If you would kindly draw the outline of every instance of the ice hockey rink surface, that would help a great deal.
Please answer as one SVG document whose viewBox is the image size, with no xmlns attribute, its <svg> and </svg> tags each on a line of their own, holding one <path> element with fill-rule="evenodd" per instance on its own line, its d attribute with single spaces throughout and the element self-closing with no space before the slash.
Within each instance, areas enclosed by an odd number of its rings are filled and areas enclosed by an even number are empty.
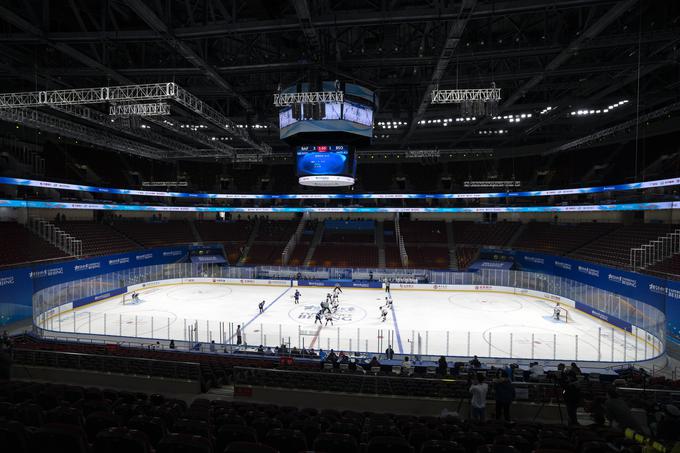
<svg viewBox="0 0 680 453">
<path fill-rule="evenodd" d="M 63 313 L 48 320 L 48 330 L 93 334 L 116 335 L 149 339 L 206 342 L 213 340 L 219 344 L 236 343 L 235 328 L 241 326 L 243 342 L 250 346 L 275 346 L 284 343 L 290 346 L 374 353 L 385 350 L 390 343 L 396 353 L 424 355 L 470 356 L 556 360 L 621 361 L 641 360 L 657 355 L 650 342 L 568 307 L 568 322 L 553 320 L 553 302 L 528 295 L 480 291 L 392 290 L 393 308 L 389 310 L 386 321 L 381 322 L 380 307 L 385 305 L 385 289 L 343 288 L 338 309 L 334 314 L 332 323 L 315 324 L 315 315 L 331 288 L 266 286 L 205 283 L 159 285 L 139 290 L 139 302 L 131 302 L 130 295 L 118 296 Z M 301 294 L 299 305 L 294 303 L 293 295 L 297 288 Z M 259 313 L 258 304 L 265 300 L 264 313 Z"/>
</svg>

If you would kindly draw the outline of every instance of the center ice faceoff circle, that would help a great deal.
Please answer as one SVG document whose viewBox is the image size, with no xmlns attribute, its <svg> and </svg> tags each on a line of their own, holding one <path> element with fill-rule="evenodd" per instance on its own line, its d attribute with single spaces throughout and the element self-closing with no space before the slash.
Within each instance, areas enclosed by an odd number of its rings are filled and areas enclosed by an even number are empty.
<svg viewBox="0 0 680 453">
<path fill-rule="evenodd" d="M 341 303 L 337 310 L 333 315 L 333 323 L 339 323 L 348 324 L 362 321 L 367 315 L 366 311 L 362 308 L 356 305 L 344 303 Z M 301 304 L 289 311 L 289 317 L 294 321 L 298 323 L 313 323 L 317 313 L 321 308 L 319 304 Z"/>
</svg>

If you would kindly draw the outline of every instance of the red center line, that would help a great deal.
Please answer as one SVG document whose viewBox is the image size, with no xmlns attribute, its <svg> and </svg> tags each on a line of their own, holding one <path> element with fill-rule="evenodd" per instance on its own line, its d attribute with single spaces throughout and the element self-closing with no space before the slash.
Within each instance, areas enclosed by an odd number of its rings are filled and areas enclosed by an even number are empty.
<svg viewBox="0 0 680 453">
<path fill-rule="evenodd" d="M 315 335 L 309 345 L 309 348 L 313 348 L 319 336 L 322 326 L 319 326 Z"/>
</svg>

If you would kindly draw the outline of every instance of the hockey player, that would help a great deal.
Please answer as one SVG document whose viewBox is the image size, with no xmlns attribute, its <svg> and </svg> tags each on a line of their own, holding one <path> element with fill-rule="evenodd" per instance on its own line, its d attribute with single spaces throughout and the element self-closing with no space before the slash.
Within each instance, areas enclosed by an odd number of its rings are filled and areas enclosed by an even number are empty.
<svg viewBox="0 0 680 453">
<path fill-rule="evenodd" d="M 297 288 L 294 294 L 294 298 L 295 304 L 299 304 L 299 300 L 301 295 L 298 289 L 297 291 Z"/>
<path fill-rule="evenodd" d="M 341 287 L 339 283 L 336 283 L 334 288 L 333 291 L 334 295 L 337 295 L 338 293 L 342 293 Z"/>
<path fill-rule="evenodd" d="M 381 312 L 381 322 L 385 322 L 388 314 L 387 308 L 385 306 L 381 306 L 380 308 Z"/>
<path fill-rule="evenodd" d="M 329 310 L 325 315 L 325 319 L 326 321 L 325 326 L 327 326 L 329 322 L 330 322 L 333 327 L 333 316 L 331 312 Z"/>
<path fill-rule="evenodd" d="M 385 297 L 385 307 L 389 309 L 393 308 L 392 307 L 393 302 L 391 296 L 392 295 Z"/>
<path fill-rule="evenodd" d="M 322 320 L 322 318 L 323 310 L 319 310 L 316 314 L 314 324 L 318 321 L 321 326 Z"/>
<path fill-rule="evenodd" d="M 553 310 L 553 318 L 558 321 L 560 320 L 561 312 L 560 304 L 558 303 L 557 303 Z"/>
<path fill-rule="evenodd" d="M 264 310 L 265 300 L 263 300 L 258 304 L 259 312 L 260 314 L 264 312 Z"/>
<path fill-rule="evenodd" d="M 390 283 L 387 279 L 385 282 L 385 291 L 387 294 L 391 294 L 390 291 Z"/>
<path fill-rule="evenodd" d="M 331 308 L 333 313 L 337 312 L 339 306 L 339 302 L 338 298 L 334 296 L 332 301 L 331 304 Z"/>
</svg>

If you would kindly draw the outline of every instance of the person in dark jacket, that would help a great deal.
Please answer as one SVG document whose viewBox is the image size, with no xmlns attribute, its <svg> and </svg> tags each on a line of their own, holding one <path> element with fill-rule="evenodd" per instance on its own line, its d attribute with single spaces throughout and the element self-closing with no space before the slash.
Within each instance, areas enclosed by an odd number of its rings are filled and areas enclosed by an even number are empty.
<svg viewBox="0 0 680 453">
<path fill-rule="evenodd" d="M 502 418 L 507 422 L 510 422 L 510 407 L 515 398 L 515 391 L 514 387 L 509 379 L 506 371 L 501 371 L 500 376 L 494 384 L 496 409 L 495 416 L 498 421 Z"/>
<path fill-rule="evenodd" d="M 386 357 L 388 360 L 392 360 L 394 357 L 394 351 L 391 346 L 389 344 L 385 352 L 386 356 Z"/>
<path fill-rule="evenodd" d="M 438 367 L 437 372 L 439 375 L 446 376 L 448 372 L 448 364 L 444 356 L 440 356 L 440 357 L 438 361 Z"/>
<path fill-rule="evenodd" d="M 476 369 L 482 368 L 481 367 L 481 363 L 478 358 L 477 355 L 474 355 L 473 359 L 468 362 L 470 367 Z"/>
<path fill-rule="evenodd" d="M 579 424 L 577 417 L 577 409 L 581 399 L 581 395 L 577 380 L 573 373 L 568 373 L 563 380 L 562 385 L 563 392 L 562 390 L 563 397 L 567 411 L 569 426 L 578 426 Z"/>
</svg>

